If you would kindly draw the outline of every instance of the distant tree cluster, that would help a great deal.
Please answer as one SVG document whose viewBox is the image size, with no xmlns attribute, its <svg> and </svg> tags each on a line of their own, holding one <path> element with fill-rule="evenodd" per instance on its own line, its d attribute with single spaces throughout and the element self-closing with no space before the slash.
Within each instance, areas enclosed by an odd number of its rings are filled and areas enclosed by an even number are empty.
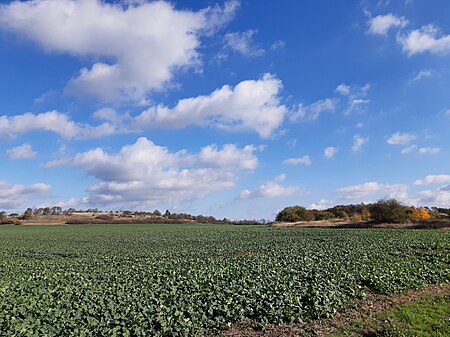
<svg viewBox="0 0 450 337">
<path fill-rule="evenodd" d="M 338 205 L 324 210 L 310 209 L 300 206 L 294 206 L 286 207 L 277 214 L 276 221 L 290 222 L 305 221 L 334 220 L 347 220 L 356 222 L 365 221 L 372 221 L 378 223 L 400 223 L 412 220 L 445 219 L 450 218 L 450 209 L 433 207 L 423 207 L 417 208 L 404 205 L 395 199 L 382 199 L 375 203 L 363 204 Z"/>
<path fill-rule="evenodd" d="M 270 222 L 264 219 L 258 220 L 253 219 L 247 220 L 248 219 L 233 221 L 227 218 L 217 219 L 213 216 L 201 215 L 193 215 L 186 213 L 177 213 L 167 210 L 163 213 L 157 209 L 153 211 L 132 211 L 128 210 L 104 212 L 96 208 L 91 208 L 83 210 L 77 210 L 73 208 L 63 209 L 58 206 L 50 207 L 28 208 L 21 214 L 14 213 L 7 215 L 5 211 L 0 212 L 0 224 L 21 223 L 17 220 L 27 220 L 41 216 L 56 216 L 65 215 L 69 216 L 78 213 L 86 213 L 92 215 L 90 218 L 73 218 L 68 220 L 68 223 L 103 223 L 107 222 L 114 223 L 140 223 L 144 222 L 155 223 L 191 223 L 214 224 L 254 225 L 266 224 Z"/>
</svg>

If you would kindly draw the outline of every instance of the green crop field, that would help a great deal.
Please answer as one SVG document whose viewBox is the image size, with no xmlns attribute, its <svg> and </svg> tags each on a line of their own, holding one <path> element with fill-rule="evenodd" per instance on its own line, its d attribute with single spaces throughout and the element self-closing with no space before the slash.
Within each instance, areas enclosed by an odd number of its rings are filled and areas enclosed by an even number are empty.
<svg viewBox="0 0 450 337">
<path fill-rule="evenodd" d="M 450 281 L 450 231 L 353 230 L 274 228 L 261 226 L 195 225 L 79 225 L 73 226 L 0 226 L 0 336 L 191 336 L 215 333 L 219 329 L 225 329 L 235 323 L 250 319 L 259 324 L 300 322 L 329 315 L 342 309 L 354 299 L 363 297 L 369 292 L 391 293 Z"/>
</svg>

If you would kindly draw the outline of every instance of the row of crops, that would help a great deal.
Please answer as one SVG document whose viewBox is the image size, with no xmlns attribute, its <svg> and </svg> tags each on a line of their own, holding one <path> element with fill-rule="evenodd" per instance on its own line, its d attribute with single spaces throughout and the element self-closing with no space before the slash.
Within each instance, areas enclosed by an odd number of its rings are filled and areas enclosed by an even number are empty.
<svg viewBox="0 0 450 337">
<path fill-rule="evenodd" d="M 286 229 L 263 227 L 160 225 L 99 225 L 95 226 L 80 226 L 0 227 L 0 336 L 190 336 L 211 334 L 247 319 L 251 319 L 258 323 L 293 323 L 328 316 L 343 308 L 353 299 L 364 296 L 368 292 L 392 293 L 450 280 L 450 231 L 348 230 L 316 229 Z"/>
</svg>

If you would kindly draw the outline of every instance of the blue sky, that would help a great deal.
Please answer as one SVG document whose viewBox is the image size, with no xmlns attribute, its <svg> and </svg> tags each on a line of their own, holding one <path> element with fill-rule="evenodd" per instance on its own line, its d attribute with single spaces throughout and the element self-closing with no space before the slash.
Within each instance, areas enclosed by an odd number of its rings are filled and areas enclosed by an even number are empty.
<svg viewBox="0 0 450 337">
<path fill-rule="evenodd" d="M 0 1 L 0 210 L 21 211 L 28 207 L 55 206 L 83 208 L 152 210 L 156 209 L 233 218 L 272 218 L 282 207 L 297 204 L 312 208 L 324 208 L 337 204 L 369 202 L 385 197 L 394 197 L 409 205 L 450 207 L 450 91 L 450 29 L 448 1 L 284 1 L 158 1 L 35 0 L 31 1 Z"/>
</svg>

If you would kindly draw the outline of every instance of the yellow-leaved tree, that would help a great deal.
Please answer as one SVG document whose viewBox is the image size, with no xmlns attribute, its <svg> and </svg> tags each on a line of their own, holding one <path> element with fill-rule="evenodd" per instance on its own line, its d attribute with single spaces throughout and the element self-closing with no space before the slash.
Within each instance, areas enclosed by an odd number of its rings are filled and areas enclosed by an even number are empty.
<svg viewBox="0 0 450 337">
<path fill-rule="evenodd" d="M 430 217 L 429 211 L 422 207 L 418 208 L 414 208 L 413 206 L 412 211 L 412 218 L 421 220 L 430 219 L 431 215 Z"/>
</svg>

